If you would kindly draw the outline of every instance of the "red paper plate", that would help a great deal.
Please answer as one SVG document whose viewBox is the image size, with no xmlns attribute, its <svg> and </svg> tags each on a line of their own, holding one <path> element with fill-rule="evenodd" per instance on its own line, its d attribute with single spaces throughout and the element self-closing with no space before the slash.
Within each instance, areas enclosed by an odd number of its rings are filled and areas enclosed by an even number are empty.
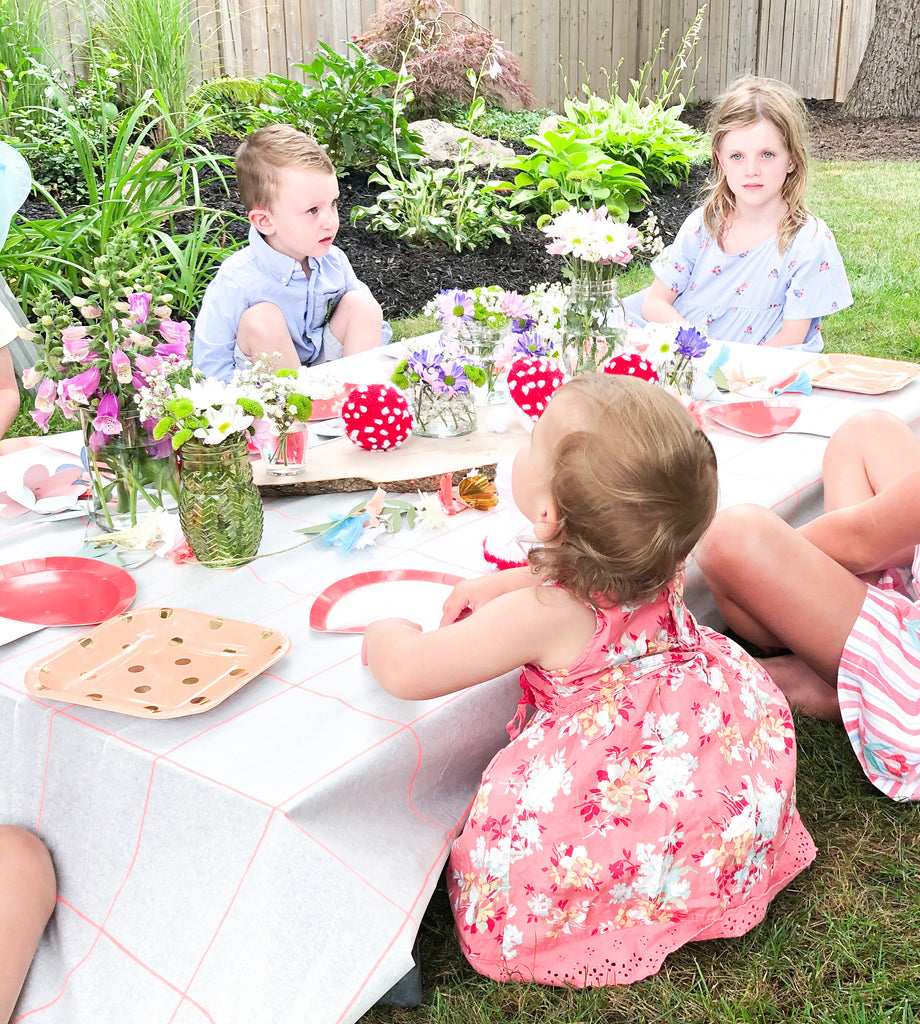
<svg viewBox="0 0 920 1024">
<path fill-rule="evenodd" d="M 136 582 L 128 572 L 119 567 L 92 559 L 76 557 L 49 557 L 30 559 L 0 566 L 0 616 L 26 622 L 48 625 L 70 626 L 97 624 L 127 609 L 136 597 Z"/>
<path fill-rule="evenodd" d="M 336 603 L 347 594 L 364 587 L 386 582 L 398 582 L 405 581 L 426 582 L 454 586 L 464 578 L 457 575 L 426 570 L 401 569 L 369 571 L 344 578 L 326 588 L 315 600 L 311 608 L 309 626 L 316 631 L 327 631 L 345 633 L 362 633 L 367 624 L 333 627 L 327 625 L 329 613 Z"/>
<path fill-rule="evenodd" d="M 706 416 L 718 425 L 755 437 L 767 437 L 783 433 L 793 425 L 800 415 L 801 410 L 795 406 L 771 404 L 763 401 L 750 401 L 724 404 L 707 410 Z"/>
</svg>

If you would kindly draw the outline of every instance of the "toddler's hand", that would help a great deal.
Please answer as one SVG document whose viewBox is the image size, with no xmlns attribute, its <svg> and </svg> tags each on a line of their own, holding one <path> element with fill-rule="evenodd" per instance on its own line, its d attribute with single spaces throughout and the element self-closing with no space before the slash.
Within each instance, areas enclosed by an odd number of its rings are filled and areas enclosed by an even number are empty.
<svg viewBox="0 0 920 1024">
<path fill-rule="evenodd" d="M 481 576 L 460 582 L 453 589 L 443 605 L 440 627 L 452 624 L 468 616 L 490 601 L 504 593 L 529 585 L 534 585 L 534 579 L 529 569 L 520 570 L 516 569 Z"/>
</svg>

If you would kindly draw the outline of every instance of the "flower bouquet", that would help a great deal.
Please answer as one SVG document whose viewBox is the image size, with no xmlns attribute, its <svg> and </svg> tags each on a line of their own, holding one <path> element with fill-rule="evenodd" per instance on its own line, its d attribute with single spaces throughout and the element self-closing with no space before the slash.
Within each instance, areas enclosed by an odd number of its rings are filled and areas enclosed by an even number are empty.
<svg viewBox="0 0 920 1024">
<path fill-rule="evenodd" d="M 137 399 L 150 374 L 188 366 L 189 325 L 171 318 L 170 295 L 163 293 L 162 279 L 147 259 L 135 260 L 135 244 L 126 233 L 114 239 L 107 255 L 96 257 L 94 274 L 83 277 L 87 295 L 74 297 L 69 307 L 54 298 L 47 288 L 40 289 L 34 307 L 36 322 L 31 326 L 40 351 L 38 362 L 23 373 L 23 385 L 37 390 L 32 418 L 45 432 L 54 409 L 59 407 L 68 418 L 81 421 L 93 499 L 92 516 L 97 525 L 106 530 L 131 529 L 147 512 L 175 501 L 179 492 L 175 459 L 169 446 L 159 444 L 152 434 L 152 423 L 138 413 Z M 73 308 L 79 309 L 82 320 L 74 323 Z"/>
<path fill-rule="evenodd" d="M 250 561 L 257 553 L 263 529 L 262 499 L 254 484 L 248 454 L 249 437 L 262 444 L 309 418 L 311 402 L 296 389 L 296 371 L 274 370 L 261 361 L 251 369 L 237 372 L 230 383 L 209 379 L 187 368 L 177 372 L 152 374 L 138 401 L 142 416 L 154 422 L 153 435 L 159 441 L 168 441 L 179 453 L 181 468 L 179 515 L 183 532 L 198 561 L 210 566 L 236 566 Z"/>
<path fill-rule="evenodd" d="M 455 342 L 448 342 L 441 345 L 416 350 L 398 364 L 391 378 L 392 383 L 406 392 L 414 422 L 413 433 L 427 437 L 457 436 L 471 432 L 476 428 L 476 409 L 473 388 L 483 386 L 486 381 L 486 371 L 478 361 Z"/>
<path fill-rule="evenodd" d="M 251 367 L 237 372 L 233 380 L 263 407 L 261 422 L 257 422 L 256 441 L 271 476 L 295 476 L 303 473 L 307 444 L 307 423 L 312 411 L 312 400 L 306 393 L 308 386 L 297 370 L 283 368 L 275 370 L 271 360 L 255 360 Z"/>
<path fill-rule="evenodd" d="M 630 225 L 613 221 L 604 205 L 594 210 L 568 210 L 558 215 L 541 229 L 551 238 L 546 251 L 564 258 L 564 275 L 572 281 L 564 315 L 563 344 L 567 366 L 570 374 L 594 370 L 626 343 L 626 315 L 617 293 L 616 277 L 630 261 L 641 240 L 638 231 Z"/>
</svg>

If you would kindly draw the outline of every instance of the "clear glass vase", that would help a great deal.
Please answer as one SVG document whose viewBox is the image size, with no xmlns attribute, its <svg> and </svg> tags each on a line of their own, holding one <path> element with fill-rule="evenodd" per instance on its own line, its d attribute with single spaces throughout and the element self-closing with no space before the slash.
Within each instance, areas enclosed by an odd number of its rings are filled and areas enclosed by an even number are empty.
<svg viewBox="0 0 920 1024">
<path fill-rule="evenodd" d="M 472 390 L 451 395 L 436 392 L 426 385 L 418 384 L 413 386 L 409 395 L 410 406 L 414 421 L 412 431 L 416 435 L 424 437 L 439 438 L 464 435 L 476 429 L 477 423 L 475 397 Z"/>
<path fill-rule="evenodd" d="M 180 450 L 181 467 L 179 501 L 179 517 L 184 536 L 199 562 L 207 566 L 221 567 L 242 565 L 252 560 L 258 552 L 263 528 L 263 510 L 261 496 L 254 484 L 246 439 L 243 434 L 236 434 L 216 445 L 206 445 L 194 439 L 185 442 Z"/>
<path fill-rule="evenodd" d="M 179 479 L 177 461 L 169 440 L 157 442 L 144 427 L 136 414 L 122 412 L 121 418 L 122 432 L 110 436 L 98 450 L 94 450 L 89 441 L 94 432 L 92 423 L 96 410 L 82 409 L 80 414 L 90 485 L 89 516 L 95 526 L 107 532 L 125 530 L 135 526 L 154 510 L 160 508 L 176 510 L 179 492 Z"/>
<path fill-rule="evenodd" d="M 627 321 L 625 310 L 618 294 L 616 277 L 604 280 L 577 279 L 571 282 L 563 315 L 563 351 L 566 368 L 571 375 L 595 371 L 625 346 Z"/>
<path fill-rule="evenodd" d="M 464 324 L 460 331 L 458 339 L 462 349 L 484 368 L 486 375 L 486 382 L 478 391 L 477 398 L 480 404 L 494 404 L 501 403 L 505 397 L 498 385 L 500 373 L 496 370 L 495 357 L 510 329 L 508 326 L 498 328 L 479 322 L 471 321 Z"/>
<path fill-rule="evenodd" d="M 263 460 L 269 475 L 287 477 L 302 475 L 305 470 L 305 463 L 308 444 L 308 430 L 301 423 L 275 437 L 269 438 L 260 451 Z"/>
<path fill-rule="evenodd" d="M 662 388 L 682 399 L 689 400 L 693 398 L 696 384 L 696 368 L 692 360 L 681 357 L 663 362 L 659 368 L 659 383 Z"/>
</svg>

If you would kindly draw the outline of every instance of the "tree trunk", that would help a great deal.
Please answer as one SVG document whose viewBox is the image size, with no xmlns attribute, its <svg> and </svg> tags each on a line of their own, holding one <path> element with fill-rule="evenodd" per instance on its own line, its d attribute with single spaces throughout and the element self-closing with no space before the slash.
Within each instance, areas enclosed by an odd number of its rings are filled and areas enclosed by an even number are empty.
<svg viewBox="0 0 920 1024">
<path fill-rule="evenodd" d="M 865 53 L 846 101 L 847 112 L 856 117 L 914 116 L 920 113 L 920 4 L 915 0 L 877 0 L 875 18 Z"/>
</svg>

